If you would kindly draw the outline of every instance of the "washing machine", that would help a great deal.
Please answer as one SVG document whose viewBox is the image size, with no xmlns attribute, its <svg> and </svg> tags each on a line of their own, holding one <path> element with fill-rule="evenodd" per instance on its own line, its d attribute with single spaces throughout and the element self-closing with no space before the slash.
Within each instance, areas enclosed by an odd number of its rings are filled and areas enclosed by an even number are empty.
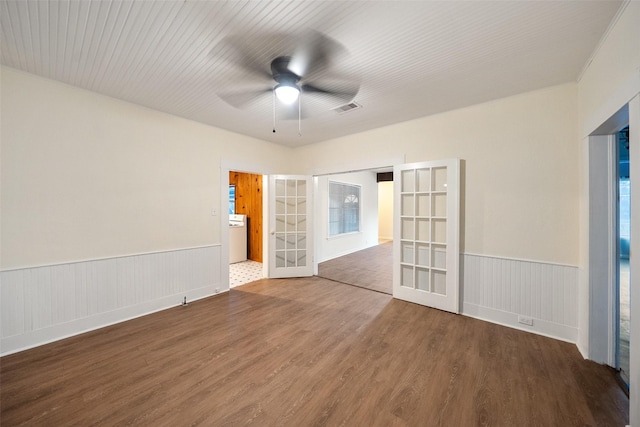
<svg viewBox="0 0 640 427">
<path fill-rule="evenodd" d="M 229 214 L 229 235 L 230 255 L 229 260 L 230 264 L 248 260 L 247 259 L 247 236 L 246 215 L 238 214 Z"/>
</svg>

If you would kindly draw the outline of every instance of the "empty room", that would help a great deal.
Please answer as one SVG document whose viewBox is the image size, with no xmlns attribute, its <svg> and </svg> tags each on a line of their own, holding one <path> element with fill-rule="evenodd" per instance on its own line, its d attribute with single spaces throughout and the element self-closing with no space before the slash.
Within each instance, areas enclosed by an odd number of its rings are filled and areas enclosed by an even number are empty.
<svg viewBox="0 0 640 427">
<path fill-rule="evenodd" d="M 640 305 L 639 270 L 640 188 L 633 177 L 640 168 L 640 2 L 631 0 L 557 1 L 274 1 L 0 0 L 0 425 L 47 425 L 474 426 L 640 426 Z M 236 270 L 251 263 L 251 279 L 235 281 Z M 322 274 L 327 261 L 339 266 L 335 275 Z"/>
</svg>

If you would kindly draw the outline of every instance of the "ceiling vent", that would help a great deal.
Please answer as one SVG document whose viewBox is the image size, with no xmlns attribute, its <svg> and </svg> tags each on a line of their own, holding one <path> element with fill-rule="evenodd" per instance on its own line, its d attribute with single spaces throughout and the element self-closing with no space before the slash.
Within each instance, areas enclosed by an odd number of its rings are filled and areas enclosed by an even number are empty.
<svg viewBox="0 0 640 427">
<path fill-rule="evenodd" d="M 338 113 L 338 114 L 342 114 L 356 109 L 362 108 L 363 107 L 359 104 L 355 102 L 351 102 L 349 103 L 335 108 L 332 110 Z"/>
</svg>

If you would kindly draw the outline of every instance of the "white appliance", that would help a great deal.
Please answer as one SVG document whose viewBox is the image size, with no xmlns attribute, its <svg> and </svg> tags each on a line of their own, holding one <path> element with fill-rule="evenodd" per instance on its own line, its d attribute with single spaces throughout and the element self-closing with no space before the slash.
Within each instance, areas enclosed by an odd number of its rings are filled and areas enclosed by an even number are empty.
<svg viewBox="0 0 640 427">
<path fill-rule="evenodd" d="M 246 216 L 239 214 L 229 214 L 229 235 L 230 255 L 229 260 L 230 264 L 248 260 L 247 259 L 247 237 Z"/>
</svg>

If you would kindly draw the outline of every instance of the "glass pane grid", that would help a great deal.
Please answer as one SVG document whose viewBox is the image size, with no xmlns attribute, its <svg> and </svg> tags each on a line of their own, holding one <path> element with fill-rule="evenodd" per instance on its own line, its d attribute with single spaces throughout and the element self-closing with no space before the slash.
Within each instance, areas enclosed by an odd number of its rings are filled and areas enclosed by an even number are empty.
<svg viewBox="0 0 640 427">
<path fill-rule="evenodd" d="M 430 266 L 430 248 L 429 244 L 417 243 L 416 248 L 415 263 L 417 266 L 428 267 Z"/>
<path fill-rule="evenodd" d="M 404 287 L 413 289 L 414 287 L 414 270 L 412 266 L 401 265 L 401 286 Z"/>
<path fill-rule="evenodd" d="M 431 258 L 431 264 L 433 268 L 445 271 L 447 267 L 446 262 L 446 246 L 442 245 L 432 245 Z"/>
<path fill-rule="evenodd" d="M 297 195 L 297 180 L 293 179 L 290 179 L 286 180 L 286 193 L 287 197 L 296 197 Z"/>
<path fill-rule="evenodd" d="M 430 242 L 430 219 L 422 218 L 417 218 L 416 221 L 416 240 L 422 242 Z"/>
<path fill-rule="evenodd" d="M 286 186 L 285 181 L 287 180 L 281 179 L 276 179 L 275 183 L 276 189 L 276 197 L 285 197 L 286 195 Z"/>
<path fill-rule="evenodd" d="M 401 221 L 401 238 L 407 240 L 414 240 L 415 231 L 414 228 L 414 219 L 412 218 L 403 218 Z"/>
<path fill-rule="evenodd" d="M 288 179 L 276 179 L 275 185 L 276 189 L 275 204 L 276 208 L 275 221 L 275 258 L 276 268 L 291 268 L 307 266 L 306 247 L 307 242 L 306 235 L 306 180 Z"/>
<path fill-rule="evenodd" d="M 432 169 L 432 184 L 431 191 L 447 191 L 447 172 L 446 167 L 438 167 Z"/>
<path fill-rule="evenodd" d="M 447 197 L 446 193 L 433 193 L 432 196 L 432 210 L 431 215 L 434 217 L 440 217 L 444 218 L 447 214 Z"/>
<path fill-rule="evenodd" d="M 401 197 L 402 202 L 401 209 L 401 215 L 404 216 L 414 216 L 416 212 L 415 213 L 414 202 L 414 195 L 412 194 L 402 194 Z"/>
<path fill-rule="evenodd" d="M 426 192 L 430 191 L 431 171 L 428 167 L 423 169 L 417 169 L 415 173 L 416 181 L 416 192 Z"/>
<path fill-rule="evenodd" d="M 401 286 L 417 290 L 446 295 L 446 273 L 447 265 L 446 261 L 447 197 L 447 167 L 436 167 L 434 168 L 420 168 L 401 171 L 401 177 L 400 214 L 401 218 Z"/>
<path fill-rule="evenodd" d="M 423 217 L 427 217 L 431 215 L 431 202 L 429 194 L 416 194 L 416 208 L 415 212 L 416 216 Z"/>
<path fill-rule="evenodd" d="M 446 295 L 446 273 L 441 271 L 432 270 L 431 273 L 432 288 L 432 292 L 442 295 Z"/>
<path fill-rule="evenodd" d="M 286 200 L 286 213 L 291 215 L 292 214 L 297 214 L 297 198 L 295 197 L 287 197 Z"/>
<path fill-rule="evenodd" d="M 429 274 L 430 270 L 427 268 L 416 267 L 415 272 L 416 277 L 415 280 L 415 289 L 423 291 L 429 292 L 431 291 L 430 286 L 430 279 Z"/>
<path fill-rule="evenodd" d="M 414 246 L 413 242 L 401 242 L 401 263 L 414 265 Z"/>
<path fill-rule="evenodd" d="M 434 219 L 430 222 L 432 223 L 432 232 L 431 241 L 435 243 L 439 243 L 443 244 L 447 243 L 446 238 L 446 219 Z"/>
<path fill-rule="evenodd" d="M 401 193 L 411 193 L 415 192 L 415 174 L 414 170 L 405 170 L 401 172 Z"/>
</svg>

